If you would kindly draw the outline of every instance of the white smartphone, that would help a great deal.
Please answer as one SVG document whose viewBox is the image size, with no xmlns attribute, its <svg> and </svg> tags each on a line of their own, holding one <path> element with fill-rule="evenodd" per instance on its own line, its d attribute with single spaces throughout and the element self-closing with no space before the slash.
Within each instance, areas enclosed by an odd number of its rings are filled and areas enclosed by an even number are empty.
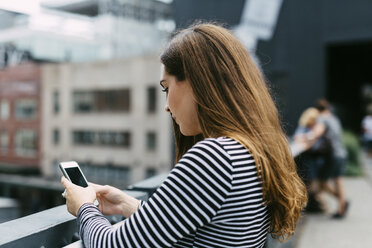
<svg viewBox="0 0 372 248">
<path fill-rule="evenodd" d="M 88 187 L 88 182 L 85 177 L 80 168 L 77 162 L 73 161 L 70 161 L 66 162 L 62 162 L 59 164 L 59 168 L 60 168 L 64 176 L 73 183 L 82 187 Z"/>
</svg>

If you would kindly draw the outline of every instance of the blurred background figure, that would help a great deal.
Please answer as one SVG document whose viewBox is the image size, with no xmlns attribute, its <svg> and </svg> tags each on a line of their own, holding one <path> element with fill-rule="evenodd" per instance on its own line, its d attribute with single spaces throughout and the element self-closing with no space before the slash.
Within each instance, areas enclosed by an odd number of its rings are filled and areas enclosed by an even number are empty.
<svg viewBox="0 0 372 248">
<path fill-rule="evenodd" d="M 362 130 L 363 134 L 362 138 L 363 144 L 369 156 L 372 157 L 372 105 L 369 105 L 367 108 L 367 115 L 363 118 L 362 123 Z"/>
<path fill-rule="evenodd" d="M 308 140 L 313 137 L 314 133 L 313 135 L 312 129 L 316 123 L 316 120 L 319 114 L 319 111 L 315 108 L 307 108 L 301 115 L 298 122 L 298 126 L 295 132 L 293 139 L 292 152 L 294 157 L 309 149 L 310 147 Z"/>
<path fill-rule="evenodd" d="M 320 113 L 317 123 L 314 129 L 315 139 L 323 136 L 326 132 L 329 137 L 332 145 L 332 151 L 330 159 L 324 162 L 329 164 L 323 166 L 323 170 L 320 174 L 320 190 L 329 193 L 338 199 L 338 207 L 337 212 L 332 215 L 332 218 L 344 218 L 348 209 L 349 203 L 345 198 L 345 193 L 342 176 L 343 176 L 347 153 L 341 138 L 342 132 L 341 124 L 339 120 L 331 111 L 331 107 L 327 100 L 323 99 L 319 99 L 316 103 L 316 107 Z M 330 180 L 334 183 L 334 187 L 330 187 L 328 184 L 328 180 Z"/>
<path fill-rule="evenodd" d="M 299 119 L 298 126 L 293 137 L 292 148 L 293 155 L 295 156 L 299 175 L 304 181 L 306 185 L 308 192 L 308 203 L 306 209 L 307 212 L 323 212 L 322 207 L 317 195 L 316 182 L 318 178 L 318 174 L 319 168 L 318 164 L 319 156 L 313 152 L 312 148 L 316 142 L 314 131 L 314 127 L 315 127 L 317 123 L 317 119 L 319 115 L 319 111 L 315 107 L 310 107 L 305 110 L 301 115 Z"/>
</svg>

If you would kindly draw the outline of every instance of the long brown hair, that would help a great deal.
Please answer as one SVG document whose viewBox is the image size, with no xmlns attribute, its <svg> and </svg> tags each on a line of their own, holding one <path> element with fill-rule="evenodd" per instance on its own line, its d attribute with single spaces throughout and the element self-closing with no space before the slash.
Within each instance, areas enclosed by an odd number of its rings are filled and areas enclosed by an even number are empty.
<svg viewBox="0 0 372 248">
<path fill-rule="evenodd" d="M 173 122 L 176 145 L 176 163 L 190 147 L 203 138 L 225 136 L 236 139 L 248 149 L 254 157 L 258 168 L 258 172 L 263 184 L 264 199 L 267 205 L 271 218 L 270 234 L 282 240 L 289 238 L 293 233 L 302 209 L 306 205 L 307 198 L 305 186 L 297 174 L 295 164 L 289 148 L 287 139 L 280 125 L 277 110 L 260 71 L 251 59 L 246 49 L 226 28 L 213 24 L 206 23 L 202 24 L 195 24 L 188 28 L 178 32 L 171 40 L 161 56 L 161 61 L 164 65 L 166 72 L 174 76 L 180 81 L 188 78 L 194 93 L 198 108 L 198 117 L 202 131 L 200 135 L 189 137 L 182 135 L 177 124 Z"/>
</svg>

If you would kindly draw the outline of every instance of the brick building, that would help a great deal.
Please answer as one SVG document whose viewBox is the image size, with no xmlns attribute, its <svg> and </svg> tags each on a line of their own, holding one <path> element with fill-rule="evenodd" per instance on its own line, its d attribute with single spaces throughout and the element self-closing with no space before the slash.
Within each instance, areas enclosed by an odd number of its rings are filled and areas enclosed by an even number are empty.
<svg viewBox="0 0 372 248">
<path fill-rule="evenodd" d="M 0 71 L 0 171 L 25 172 L 39 172 L 40 162 L 40 118 L 41 114 L 40 93 L 41 70 L 39 65 L 32 63 L 25 63 L 16 66 L 8 67 Z"/>
</svg>

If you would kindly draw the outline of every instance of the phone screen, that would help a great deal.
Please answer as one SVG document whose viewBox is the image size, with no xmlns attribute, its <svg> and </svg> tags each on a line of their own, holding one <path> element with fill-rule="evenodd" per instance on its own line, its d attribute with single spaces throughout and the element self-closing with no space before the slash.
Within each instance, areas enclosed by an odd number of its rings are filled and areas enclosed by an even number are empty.
<svg viewBox="0 0 372 248">
<path fill-rule="evenodd" d="M 71 182 L 77 185 L 84 187 L 88 187 L 88 186 L 81 172 L 78 167 L 72 167 L 70 168 L 65 168 L 65 170 L 71 180 Z"/>
</svg>

